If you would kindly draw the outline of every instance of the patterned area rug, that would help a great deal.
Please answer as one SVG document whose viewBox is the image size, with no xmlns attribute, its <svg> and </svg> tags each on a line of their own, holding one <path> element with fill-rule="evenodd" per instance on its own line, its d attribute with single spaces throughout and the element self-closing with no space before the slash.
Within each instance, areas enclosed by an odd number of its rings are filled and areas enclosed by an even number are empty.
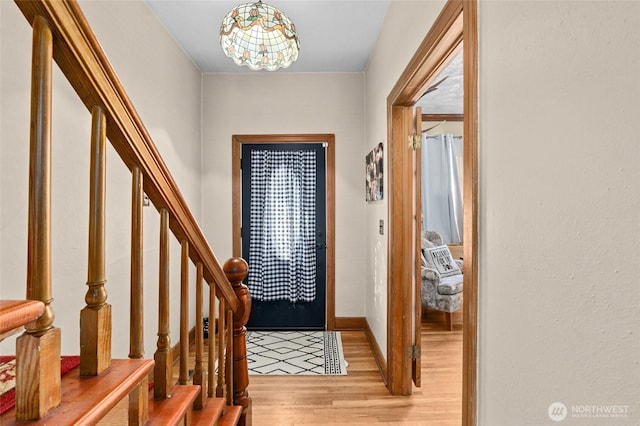
<svg viewBox="0 0 640 426">
<path fill-rule="evenodd" d="M 258 375 L 347 375 L 346 363 L 344 358 L 340 332 L 308 332 L 286 331 L 275 332 L 251 331 L 247 333 L 247 353 L 249 374 Z"/>
<path fill-rule="evenodd" d="M 15 403 L 15 356 L 0 356 L 0 415 L 14 407 Z M 61 356 L 61 375 L 63 375 L 80 365 L 80 356 Z"/>
</svg>

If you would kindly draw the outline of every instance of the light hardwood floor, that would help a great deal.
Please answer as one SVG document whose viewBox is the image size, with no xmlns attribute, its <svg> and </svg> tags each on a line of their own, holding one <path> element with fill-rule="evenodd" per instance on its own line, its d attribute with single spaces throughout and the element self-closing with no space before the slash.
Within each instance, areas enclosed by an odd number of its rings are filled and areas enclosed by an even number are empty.
<svg viewBox="0 0 640 426">
<path fill-rule="evenodd" d="M 391 397 L 384 385 L 363 331 L 341 331 L 346 361 L 350 362 L 347 376 L 318 377 L 300 376 L 250 376 L 249 392 L 253 400 L 253 426 L 326 425 L 368 425 L 372 424 L 436 426 L 461 425 L 462 363 L 462 313 L 457 311 L 453 316 L 454 330 L 450 332 L 446 330 L 445 316 L 440 312 L 428 310 L 423 319 L 422 344 L 422 388 L 413 388 L 413 395 L 409 397 Z"/>
<path fill-rule="evenodd" d="M 345 357 L 349 364 L 347 376 L 250 376 L 249 392 L 253 402 L 253 426 L 334 425 L 345 425 L 354 426 L 376 424 L 415 426 L 459 426 L 461 422 L 462 366 L 462 311 L 453 314 L 454 331 L 447 331 L 444 313 L 427 309 L 423 314 L 422 347 L 422 388 L 413 388 L 413 395 L 406 397 L 391 397 L 385 387 L 363 331 L 341 331 Z M 126 424 L 126 405 L 124 401 L 102 421 L 100 425 L 113 425 Z M 193 353 L 191 353 L 189 366 L 193 365 Z"/>
</svg>

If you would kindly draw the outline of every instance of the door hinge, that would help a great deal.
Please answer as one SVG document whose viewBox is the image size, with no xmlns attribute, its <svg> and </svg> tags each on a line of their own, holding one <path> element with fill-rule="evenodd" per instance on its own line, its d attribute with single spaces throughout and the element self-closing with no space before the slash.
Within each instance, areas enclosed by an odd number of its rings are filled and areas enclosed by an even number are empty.
<svg viewBox="0 0 640 426">
<path fill-rule="evenodd" d="M 421 357 L 421 346 L 412 345 L 408 347 L 408 357 L 413 360 L 418 359 Z"/>
<path fill-rule="evenodd" d="M 411 149 L 415 150 L 421 148 L 421 135 L 417 134 L 413 134 L 408 136 L 408 145 L 409 149 Z"/>
<path fill-rule="evenodd" d="M 240 231 L 240 236 L 242 239 L 243 235 L 243 229 L 241 226 Z"/>
</svg>

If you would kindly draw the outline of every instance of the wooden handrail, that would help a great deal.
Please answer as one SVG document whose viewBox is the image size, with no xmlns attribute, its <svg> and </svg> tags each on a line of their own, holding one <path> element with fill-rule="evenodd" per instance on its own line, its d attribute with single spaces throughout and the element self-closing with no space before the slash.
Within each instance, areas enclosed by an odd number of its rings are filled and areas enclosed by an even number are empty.
<svg viewBox="0 0 640 426">
<path fill-rule="evenodd" d="M 27 301 L 17 300 L 0 300 L 0 341 L 9 336 L 21 330 L 23 326 L 34 321 L 44 313 L 44 303 L 32 300 Z"/>
<path fill-rule="evenodd" d="M 41 16 L 49 23 L 55 44 L 53 55 L 55 61 L 89 111 L 96 105 L 103 109 L 107 120 L 107 138 L 130 170 L 139 167 L 143 174 L 144 190 L 158 210 L 167 209 L 170 213 L 170 229 L 179 241 L 187 240 L 190 244 L 189 256 L 194 263 L 202 263 L 204 279 L 217 287 L 219 297 L 225 300 L 228 309 L 234 312 L 238 309 L 239 302 L 221 267 L 186 203 L 169 171 L 121 84 L 77 3 L 72 0 L 46 1 L 14 0 L 32 26 L 36 16 Z"/>
</svg>

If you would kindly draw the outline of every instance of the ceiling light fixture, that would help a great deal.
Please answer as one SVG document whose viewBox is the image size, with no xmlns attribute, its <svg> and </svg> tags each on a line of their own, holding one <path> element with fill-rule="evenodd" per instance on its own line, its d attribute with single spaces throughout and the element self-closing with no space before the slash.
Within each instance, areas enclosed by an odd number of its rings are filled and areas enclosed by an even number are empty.
<svg viewBox="0 0 640 426">
<path fill-rule="evenodd" d="M 288 67 L 297 60 L 300 46 L 297 31 L 292 21 L 280 10 L 264 3 L 261 0 L 257 2 L 242 4 L 231 10 L 223 19 L 220 31 L 220 43 L 226 56 L 230 57 L 238 65 L 244 65 L 253 70 L 265 69 L 271 71 Z"/>
</svg>

